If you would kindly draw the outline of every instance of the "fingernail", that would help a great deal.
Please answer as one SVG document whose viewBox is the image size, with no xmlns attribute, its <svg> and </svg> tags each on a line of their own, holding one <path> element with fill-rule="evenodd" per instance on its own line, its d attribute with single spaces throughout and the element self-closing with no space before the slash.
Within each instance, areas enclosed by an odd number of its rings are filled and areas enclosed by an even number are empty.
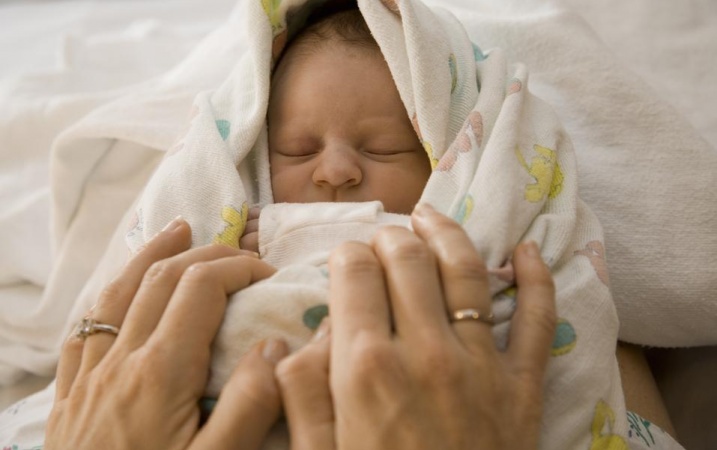
<svg viewBox="0 0 717 450">
<path fill-rule="evenodd" d="M 178 228 L 181 224 L 185 222 L 182 216 L 180 215 L 179 215 L 165 226 L 161 231 L 164 232 L 172 231 Z"/>
<path fill-rule="evenodd" d="M 540 256 L 540 252 L 536 242 L 534 241 L 527 241 L 529 242 L 524 243 L 523 249 L 525 254 L 529 257 L 534 258 L 539 258 Z"/>
<path fill-rule="evenodd" d="M 327 336 L 330 332 L 330 321 L 328 317 L 325 317 L 322 321 L 320 325 L 312 338 L 312 342 L 317 342 L 321 340 Z"/>
<path fill-rule="evenodd" d="M 288 354 L 288 349 L 286 343 L 282 340 L 274 339 L 270 339 L 266 341 L 262 350 L 262 355 L 264 359 L 274 364 L 276 364 Z"/>
</svg>

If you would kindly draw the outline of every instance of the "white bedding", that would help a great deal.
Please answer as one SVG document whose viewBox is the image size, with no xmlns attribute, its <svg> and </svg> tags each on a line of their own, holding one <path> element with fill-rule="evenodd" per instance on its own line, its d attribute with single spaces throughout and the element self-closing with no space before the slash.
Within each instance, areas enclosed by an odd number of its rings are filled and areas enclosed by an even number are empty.
<svg viewBox="0 0 717 450">
<path fill-rule="evenodd" d="M 0 384 L 10 385 L 25 374 L 52 375 L 59 339 L 66 332 L 74 301 L 104 250 L 104 246 L 145 178 L 155 162 L 162 153 L 148 154 L 138 145 L 123 143 L 122 154 L 143 154 L 130 164 L 120 159 L 113 167 L 124 186 L 112 186 L 106 173 L 102 187 L 92 190 L 92 180 L 69 177 L 59 193 L 50 189 L 50 160 L 56 174 L 69 160 L 51 159 L 50 148 L 58 133 L 78 123 L 89 112 L 120 98 L 127 99 L 117 107 L 131 108 L 132 96 L 141 97 L 152 90 L 159 76 L 170 72 L 164 79 L 170 86 L 193 88 L 168 92 L 166 99 L 176 105 L 175 113 L 158 118 L 141 143 L 146 148 L 165 150 L 182 127 L 193 89 L 210 88 L 217 72 L 194 71 L 193 79 L 181 70 L 168 72 L 175 64 L 202 61 L 207 55 L 190 53 L 203 37 L 223 23 L 233 6 L 234 0 L 213 0 L 209 9 L 206 1 L 141 1 L 0 3 L 0 189 Z M 648 125 L 654 112 L 668 114 L 672 107 L 686 120 L 682 130 L 710 143 L 702 148 L 717 153 L 717 4 L 710 0 L 646 0 L 590 2 L 586 0 L 564 0 L 562 10 L 551 2 L 524 2 L 524 6 L 505 7 L 502 14 L 520 30 L 540 31 L 541 13 L 565 24 L 605 55 L 610 68 L 630 71 L 644 87 L 638 99 L 652 98 L 650 103 L 633 105 Z M 568 107 L 581 102 L 564 96 L 579 91 L 586 72 L 566 74 L 535 61 L 531 89 L 554 105 L 577 143 L 591 143 L 590 114 Z M 663 254 L 664 260 L 650 261 L 638 255 L 634 259 L 640 266 L 636 276 L 659 280 L 673 254 Z M 68 227 L 74 218 L 87 213 L 67 205 L 73 191 L 76 204 L 123 206 L 104 210 L 80 227 Z M 473 19 L 480 23 L 487 1 L 453 0 L 440 3 L 474 14 Z M 702 293 L 710 282 L 705 274 L 715 274 L 714 259 L 712 267 L 676 267 L 676 272 L 700 274 Z M 717 247 L 716 233 L 691 236 L 698 252 Z M 686 223 L 701 225 L 704 231 L 714 219 L 714 207 L 703 216 L 680 217 Z M 236 48 L 221 49 L 221 35 L 214 35 L 216 54 L 229 59 Z M 692 281 L 684 289 L 670 292 L 677 306 L 691 291 Z M 470 35 L 484 46 L 502 42 L 486 42 L 484 29 L 476 29 Z M 514 49 L 515 58 L 530 59 L 530 48 Z M 492 9 L 490 24 L 500 28 L 500 13 Z M 614 217 L 615 237 L 641 230 L 621 230 Z M 689 192 L 690 174 L 677 174 Z M 704 311 L 705 321 L 716 317 L 715 307 Z M 657 212 L 667 218 L 679 214 L 678 210 Z M 80 149 L 73 155 L 87 155 L 96 149 Z M 715 181 L 715 173 L 702 175 L 702 179 Z M 51 205 L 55 207 L 53 229 L 50 225 Z M 598 47 L 590 28 L 605 45 Z M 601 113 L 609 112 L 613 105 L 607 103 Z M 634 176 L 647 176 L 637 167 Z M 75 170 L 82 162 L 69 161 Z M 610 142 L 606 149 L 621 143 Z"/>
</svg>

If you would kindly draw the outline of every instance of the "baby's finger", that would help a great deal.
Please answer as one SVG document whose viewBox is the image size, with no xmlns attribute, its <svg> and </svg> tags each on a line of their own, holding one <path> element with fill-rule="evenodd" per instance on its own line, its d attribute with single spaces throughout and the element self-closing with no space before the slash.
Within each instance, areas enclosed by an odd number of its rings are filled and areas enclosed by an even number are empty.
<svg viewBox="0 0 717 450">
<path fill-rule="evenodd" d="M 259 219 L 257 215 L 257 218 L 251 219 L 253 218 L 249 218 L 244 229 L 243 234 L 244 235 L 251 233 L 253 233 L 258 232 L 259 228 Z"/>
<path fill-rule="evenodd" d="M 254 232 L 246 234 L 241 236 L 239 244 L 240 248 L 244 250 L 258 253 L 259 249 L 259 236 L 258 232 Z"/>
<path fill-rule="evenodd" d="M 291 450 L 332 450 L 335 446 L 333 405 L 329 385 L 329 356 L 330 352 L 329 319 L 325 319 L 315 335 L 311 343 L 282 361 L 278 366 L 276 372 L 284 403 L 284 410 L 289 426 L 292 443 Z"/>
<path fill-rule="evenodd" d="M 189 224 L 179 217 L 167 225 L 161 232 L 147 243 L 127 264 L 118 277 L 113 280 L 102 292 L 98 301 L 91 313 L 91 318 L 98 322 L 119 328 L 123 323 L 128 310 L 136 295 L 145 274 L 149 267 L 156 262 L 173 256 L 188 249 L 191 244 L 191 234 Z M 80 369 L 81 373 L 86 373 L 94 368 L 104 356 L 115 341 L 115 334 L 100 332 L 87 337 L 84 347 Z"/>
<path fill-rule="evenodd" d="M 195 263 L 185 271 L 160 320 L 155 331 L 148 339 L 147 345 L 157 345 L 162 351 L 173 355 L 170 370 L 187 374 L 179 381 L 186 382 L 204 382 L 212 342 L 224 316 L 228 295 L 275 274 L 276 268 L 256 258 L 244 256 L 232 256 L 205 262 Z M 195 373 L 199 378 L 191 379 L 192 369 L 197 369 Z"/>
<path fill-rule="evenodd" d="M 258 345 L 242 358 L 225 386 L 209 419 L 192 443 L 190 449 L 239 449 L 258 450 L 273 425 L 278 419 L 281 409 L 280 391 L 275 381 L 274 372 L 277 363 L 288 354 L 288 349 L 284 341 L 267 341 Z"/>
<path fill-rule="evenodd" d="M 542 379 L 549 357 L 551 345 L 554 339 L 557 318 L 556 312 L 554 283 L 549 269 L 542 260 L 537 246 L 534 241 L 520 244 L 515 250 L 513 262 L 515 269 L 518 289 L 517 294 L 517 306 L 510 332 L 508 349 L 506 355 L 509 363 L 517 373 L 529 373 L 536 382 L 537 386 L 541 385 Z"/>
<path fill-rule="evenodd" d="M 259 219 L 261 211 L 261 208 L 257 206 L 258 207 L 253 207 L 249 209 L 248 213 L 248 217 L 247 220 L 250 221 Z"/>
</svg>

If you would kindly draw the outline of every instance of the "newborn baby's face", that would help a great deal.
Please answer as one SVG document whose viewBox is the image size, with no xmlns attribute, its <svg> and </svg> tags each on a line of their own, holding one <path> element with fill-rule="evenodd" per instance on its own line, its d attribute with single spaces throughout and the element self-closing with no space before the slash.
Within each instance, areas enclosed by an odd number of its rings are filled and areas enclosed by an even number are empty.
<svg viewBox="0 0 717 450">
<path fill-rule="evenodd" d="M 290 51 L 280 64 L 274 77 L 268 114 L 269 144 L 272 188 L 275 202 L 307 203 L 312 202 L 355 202 L 381 200 L 387 212 L 409 214 L 419 199 L 431 172 L 429 159 L 413 129 L 385 61 L 378 50 L 357 48 L 345 44 L 330 42 L 317 49 Z"/>
</svg>

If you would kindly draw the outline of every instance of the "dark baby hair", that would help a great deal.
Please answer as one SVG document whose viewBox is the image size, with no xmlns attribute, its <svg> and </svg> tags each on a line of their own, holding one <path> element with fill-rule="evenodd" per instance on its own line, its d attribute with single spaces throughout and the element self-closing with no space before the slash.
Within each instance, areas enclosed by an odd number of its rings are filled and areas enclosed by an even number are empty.
<svg viewBox="0 0 717 450">
<path fill-rule="evenodd" d="M 352 47 L 378 52 L 379 48 L 366 22 L 358 8 L 355 1 L 334 1 L 326 4 L 309 15 L 304 28 L 292 39 L 284 53 L 310 54 L 321 49 L 326 45 L 333 43 L 339 43 L 346 44 Z"/>
</svg>

